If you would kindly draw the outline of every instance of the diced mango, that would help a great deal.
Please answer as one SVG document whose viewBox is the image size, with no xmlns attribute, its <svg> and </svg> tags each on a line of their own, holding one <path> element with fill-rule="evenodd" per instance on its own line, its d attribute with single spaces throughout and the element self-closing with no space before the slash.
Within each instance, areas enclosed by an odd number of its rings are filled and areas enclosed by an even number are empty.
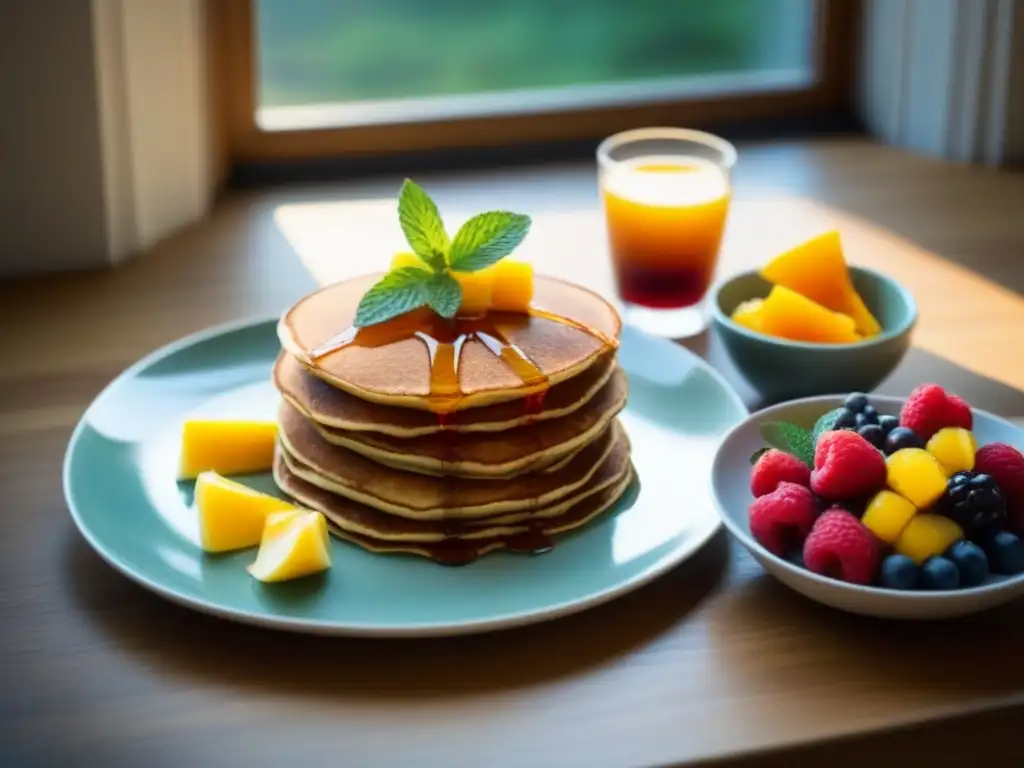
<svg viewBox="0 0 1024 768">
<path fill-rule="evenodd" d="M 951 476 L 961 471 L 969 471 L 974 468 L 977 445 L 976 439 L 971 431 L 963 428 L 955 427 L 947 427 L 937 431 L 927 442 L 926 450 L 934 456 L 943 467 L 947 475 Z"/>
<path fill-rule="evenodd" d="M 945 492 L 947 485 L 947 476 L 941 464 L 931 453 L 921 448 L 904 448 L 893 453 L 886 459 L 887 473 L 887 483 L 890 488 L 913 503 L 919 509 L 926 509 L 934 504 Z"/>
<path fill-rule="evenodd" d="M 771 283 L 788 288 L 833 311 L 852 317 L 858 334 L 867 337 L 877 335 L 882 328 L 854 288 L 844 256 L 839 233 L 833 229 L 811 238 L 773 259 L 759 273 Z"/>
<path fill-rule="evenodd" d="M 261 540 L 268 515 L 283 510 L 295 510 L 294 506 L 286 501 L 256 491 L 211 471 L 199 473 L 195 487 L 195 503 L 198 513 L 201 545 L 206 552 L 223 552 L 258 546 Z"/>
<path fill-rule="evenodd" d="M 415 254 L 411 252 L 399 252 L 394 255 L 390 266 L 390 270 L 395 270 L 407 267 L 413 267 L 426 270 L 430 268 Z"/>
<path fill-rule="evenodd" d="M 266 471 L 271 469 L 277 435 L 277 425 L 273 422 L 192 419 L 184 422 L 178 475 L 180 479 L 191 479 L 208 470 L 226 474 L 244 474 Z"/>
<path fill-rule="evenodd" d="M 262 582 L 278 582 L 300 578 L 326 570 L 331 567 L 329 540 L 326 521 L 320 512 L 308 510 L 295 510 L 275 513 L 268 516 L 255 562 L 246 569 L 251 575 Z"/>
<path fill-rule="evenodd" d="M 765 301 L 760 298 L 755 298 L 740 303 L 734 310 L 730 318 L 736 323 L 754 331 L 761 331 L 761 310 Z"/>
<path fill-rule="evenodd" d="M 849 343 L 859 340 L 852 318 L 832 311 L 784 286 L 775 285 L 760 308 L 760 330 L 765 334 L 798 341 L 822 343 Z"/>
<path fill-rule="evenodd" d="M 533 275 L 533 267 L 531 263 L 505 259 L 486 269 L 492 281 L 491 309 L 497 311 L 527 313 L 533 297 L 534 286 Z"/>
<path fill-rule="evenodd" d="M 909 500 L 890 490 L 882 490 L 875 494 L 865 508 L 861 521 L 879 539 L 883 542 L 891 545 L 895 543 L 904 529 L 917 512 L 916 507 Z"/>
<path fill-rule="evenodd" d="M 533 298 L 533 264 L 504 259 L 489 267 L 475 272 L 452 272 L 462 289 L 462 299 L 458 313 L 469 316 L 482 314 L 490 310 L 526 313 Z M 398 252 L 392 259 L 390 269 L 409 267 L 428 269 L 427 265 L 415 254 L 410 252 Z"/>
<path fill-rule="evenodd" d="M 913 517 L 900 534 L 895 546 L 896 552 L 907 556 L 914 560 L 918 565 L 922 565 L 929 557 L 943 554 L 950 546 L 964 537 L 964 533 L 958 524 L 948 518 L 936 514 L 922 513 Z"/>
<path fill-rule="evenodd" d="M 459 314 L 469 316 L 484 314 L 492 307 L 492 278 L 485 270 L 473 273 L 452 273 L 462 289 L 462 297 Z"/>
</svg>

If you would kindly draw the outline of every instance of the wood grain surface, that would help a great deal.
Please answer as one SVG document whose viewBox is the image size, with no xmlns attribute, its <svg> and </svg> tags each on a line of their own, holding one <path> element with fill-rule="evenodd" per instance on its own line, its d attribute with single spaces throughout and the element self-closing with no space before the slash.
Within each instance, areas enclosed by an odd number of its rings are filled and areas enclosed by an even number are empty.
<svg viewBox="0 0 1024 768">
<path fill-rule="evenodd" d="M 847 616 L 810 603 L 765 577 L 757 565 L 719 534 L 698 556 L 655 583 L 621 600 L 571 618 L 504 633 L 433 641 L 380 641 L 310 638 L 249 628 L 191 613 L 142 590 L 107 567 L 75 531 L 62 500 L 60 464 L 70 430 L 90 400 L 123 368 L 155 347 L 213 323 L 279 312 L 321 280 L 382 267 L 398 237 L 392 198 L 401 179 L 389 178 L 235 194 L 225 199 L 209 220 L 114 271 L 25 280 L 0 287 L 0 491 L 3 495 L 0 568 L 0 765 L 258 766 L 312 763 L 353 766 L 607 766 L 685 764 L 717 758 L 729 765 L 957 764 L 986 754 L 1024 762 L 1018 724 L 1024 698 L 1024 614 L 1017 604 L 957 623 L 903 624 Z M 901 395 L 922 379 L 939 381 L 996 414 L 1024 417 L 1024 177 L 931 162 L 853 138 L 743 146 L 722 274 L 758 263 L 782 243 L 819 226 L 839 225 L 853 261 L 886 270 L 912 288 L 922 309 L 915 348 L 882 390 Z M 536 222 L 524 252 L 542 269 L 608 290 L 610 283 L 591 166 L 570 164 L 421 178 L 453 223 L 484 205 L 530 211 Z M 713 338 L 692 343 L 733 376 Z"/>
</svg>

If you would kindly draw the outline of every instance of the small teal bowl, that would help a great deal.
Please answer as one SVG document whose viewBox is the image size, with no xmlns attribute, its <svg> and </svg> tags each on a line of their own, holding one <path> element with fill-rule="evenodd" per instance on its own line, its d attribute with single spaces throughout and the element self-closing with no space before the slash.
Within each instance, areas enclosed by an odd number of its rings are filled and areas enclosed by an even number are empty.
<svg viewBox="0 0 1024 768">
<path fill-rule="evenodd" d="M 772 287 L 756 270 L 739 274 L 719 284 L 713 291 L 711 302 L 712 323 L 737 369 L 765 400 L 778 401 L 839 392 L 871 391 L 892 373 L 910 347 L 912 332 L 917 320 L 917 306 L 912 295 L 895 281 L 877 272 L 859 267 L 850 267 L 851 278 L 856 289 L 883 329 L 877 337 L 849 344 L 825 344 L 793 341 L 759 334 L 731 320 L 730 315 L 741 302 L 751 299 L 767 297 Z"/>
</svg>

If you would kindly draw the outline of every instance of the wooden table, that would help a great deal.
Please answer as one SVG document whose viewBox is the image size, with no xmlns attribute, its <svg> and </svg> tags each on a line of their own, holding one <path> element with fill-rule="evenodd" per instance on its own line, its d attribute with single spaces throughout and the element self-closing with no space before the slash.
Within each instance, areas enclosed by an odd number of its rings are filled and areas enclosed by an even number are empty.
<svg viewBox="0 0 1024 768">
<path fill-rule="evenodd" d="M 0 547 L 0 765 L 269 765 L 324 761 L 332 765 L 538 765 L 583 766 L 674 764 L 730 755 L 730 765 L 853 765 L 886 758 L 940 765 L 993 751 L 1024 756 L 1024 744 L 1014 732 L 1024 698 L 1024 613 L 1018 604 L 958 623 L 902 624 L 846 616 L 801 599 L 766 577 L 751 559 L 719 534 L 699 555 L 657 582 L 623 599 L 565 620 L 503 633 L 433 641 L 381 641 L 311 638 L 254 629 L 194 614 L 147 593 L 105 566 L 74 530 L 62 502 L 59 462 L 71 428 L 87 403 L 118 370 L 154 347 L 214 322 L 279 312 L 317 282 L 384 265 L 398 237 L 391 199 L 397 179 L 349 185 L 243 194 L 228 198 L 209 221 L 115 271 L 26 281 L 1 288 L 0 469 L 4 524 Z M 1024 298 L 850 215 L 801 199 L 803 181 L 780 190 L 767 172 L 741 182 L 721 272 L 758 263 L 785 242 L 822 226 L 839 225 L 852 261 L 886 270 L 913 290 L 922 309 L 915 348 L 882 391 L 904 395 L 918 380 L 936 380 L 1000 415 L 1024 417 Z M 569 167 L 539 175 L 526 170 L 453 181 L 436 178 L 431 188 L 454 223 L 483 204 L 533 212 L 536 224 L 523 252 L 543 269 L 607 290 L 609 278 L 589 168 Z M 829 172 L 772 147 L 748 149 L 743 158 L 798 179 Z M 734 377 L 713 338 L 693 344 Z M 882 730 L 927 722 L 907 732 L 882 735 Z M 933 166 L 905 159 L 926 178 Z M 1024 201 L 1020 180 L 1004 187 Z M 854 741 L 811 746 L 841 736 Z"/>
</svg>

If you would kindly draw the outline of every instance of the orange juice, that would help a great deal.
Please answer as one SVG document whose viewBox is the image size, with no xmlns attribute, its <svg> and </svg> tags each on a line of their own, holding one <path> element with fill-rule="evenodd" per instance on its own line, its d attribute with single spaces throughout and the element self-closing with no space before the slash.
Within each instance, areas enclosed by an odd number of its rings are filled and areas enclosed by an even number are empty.
<svg viewBox="0 0 1024 768">
<path fill-rule="evenodd" d="M 625 302 L 655 309 L 674 309 L 694 306 L 702 300 L 713 277 L 731 196 L 731 188 L 727 174 L 719 165 L 699 158 L 672 156 L 650 156 L 630 159 L 607 171 L 602 180 L 602 195 L 614 270 L 621 297 Z"/>
</svg>

